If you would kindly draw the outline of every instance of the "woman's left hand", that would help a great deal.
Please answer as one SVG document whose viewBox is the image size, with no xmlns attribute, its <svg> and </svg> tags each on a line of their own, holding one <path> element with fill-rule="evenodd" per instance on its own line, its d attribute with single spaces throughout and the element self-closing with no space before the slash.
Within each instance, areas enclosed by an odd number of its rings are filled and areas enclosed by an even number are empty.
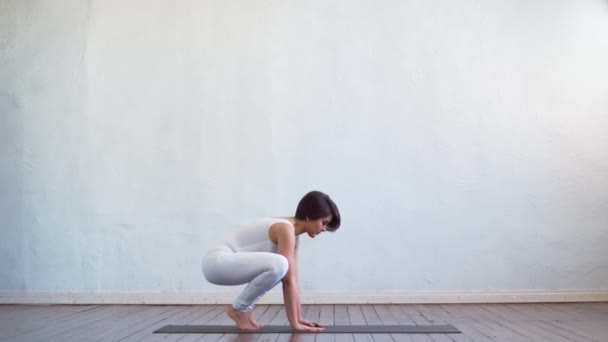
<svg viewBox="0 0 608 342">
<path fill-rule="evenodd" d="M 311 327 L 321 327 L 323 328 L 327 326 L 313 321 L 303 320 L 305 319 L 300 319 L 299 322 L 300 324 Z"/>
</svg>

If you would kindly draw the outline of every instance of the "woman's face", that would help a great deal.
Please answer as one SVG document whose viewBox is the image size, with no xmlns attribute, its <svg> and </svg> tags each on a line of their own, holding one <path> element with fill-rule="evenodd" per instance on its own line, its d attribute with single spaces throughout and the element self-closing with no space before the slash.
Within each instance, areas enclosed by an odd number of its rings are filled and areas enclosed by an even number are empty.
<svg viewBox="0 0 608 342">
<path fill-rule="evenodd" d="M 328 216 L 314 220 L 309 220 L 308 223 L 308 235 L 312 238 L 326 231 L 328 225 L 332 218 L 332 215 L 328 215 Z"/>
</svg>

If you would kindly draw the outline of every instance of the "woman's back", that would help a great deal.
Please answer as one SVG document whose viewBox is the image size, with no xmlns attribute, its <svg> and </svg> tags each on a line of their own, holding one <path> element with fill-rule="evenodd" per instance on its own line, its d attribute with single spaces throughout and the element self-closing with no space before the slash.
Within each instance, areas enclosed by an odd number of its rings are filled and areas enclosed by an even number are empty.
<svg viewBox="0 0 608 342">
<path fill-rule="evenodd" d="M 228 247 L 235 252 L 267 252 L 276 253 L 278 252 L 278 248 L 276 244 L 270 240 L 269 234 L 269 230 L 272 225 L 279 222 L 291 224 L 287 219 L 268 217 L 259 219 L 249 224 L 242 226 L 239 230 L 234 233 L 229 235 L 222 243 L 223 245 Z"/>
</svg>

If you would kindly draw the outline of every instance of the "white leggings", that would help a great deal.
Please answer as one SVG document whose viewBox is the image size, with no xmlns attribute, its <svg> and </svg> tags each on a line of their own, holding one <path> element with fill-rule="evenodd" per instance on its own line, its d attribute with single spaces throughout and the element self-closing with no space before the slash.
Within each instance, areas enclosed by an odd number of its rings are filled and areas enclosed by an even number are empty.
<svg viewBox="0 0 608 342">
<path fill-rule="evenodd" d="M 283 255 L 267 252 L 235 252 L 227 248 L 216 248 L 209 252 L 203 260 L 202 267 L 202 271 L 205 278 L 211 283 L 218 285 L 237 285 L 248 284 L 233 304 L 233 308 L 240 311 L 252 310 L 256 302 L 267 292 L 280 282 L 287 272 L 288 268 L 288 261 Z"/>
</svg>

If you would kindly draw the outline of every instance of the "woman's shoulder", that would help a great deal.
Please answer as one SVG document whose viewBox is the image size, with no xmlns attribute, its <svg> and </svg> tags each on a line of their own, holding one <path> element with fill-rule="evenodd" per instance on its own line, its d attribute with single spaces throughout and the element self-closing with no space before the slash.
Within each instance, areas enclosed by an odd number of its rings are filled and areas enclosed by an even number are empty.
<svg viewBox="0 0 608 342">
<path fill-rule="evenodd" d="M 278 245 L 281 236 L 285 237 L 286 236 L 294 236 L 293 231 L 294 233 L 295 228 L 289 220 L 280 218 L 271 218 L 271 219 L 268 225 L 268 235 L 271 241 L 276 245 Z"/>
<path fill-rule="evenodd" d="M 288 219 L 283 217 L 272 217 L 268 216 L 270 217 L 261 217 L 250 221 L 249 225 L 252 226 L 256 226 L 261 228 L 264 227 L 270 227 L 276 224 L 280 225 L 284 225 L 284 224 L 288 225 L 292 227 L 294 226 L 292 222 Z"/>
<path fill-rule="evenodd" d="M 272 224 L 280 223 L 284 223 L 288 225 L 293 227 L 293 224 L 289 219 L 281 217 L 269 217 L 270 222 L 272 222 Z"/>
<path fill-rule="evenodd" d="M 279 217 L 260 217 L 256 219 L 252 219 L 245 223 L 241 224 L 237 230 L 238 232 L 246 234 L 255 234 L 255 232 L 267 231 L 271 228 L 278 227 L 284 227 L 288 229 L 295 229 L 294 225 L 288 219 Z"/>
</svg>

